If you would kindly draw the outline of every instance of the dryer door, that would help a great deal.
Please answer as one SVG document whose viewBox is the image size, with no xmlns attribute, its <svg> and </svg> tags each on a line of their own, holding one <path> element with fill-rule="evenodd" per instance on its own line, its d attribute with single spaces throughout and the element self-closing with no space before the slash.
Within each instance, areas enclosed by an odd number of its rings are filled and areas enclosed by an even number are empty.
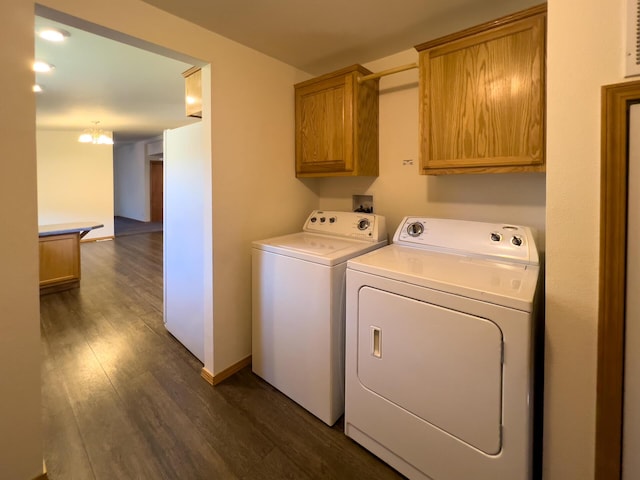
<svg viewBox="0 0 640 480">
<path fill-rule="evenodd" d="M 359 380 L 365 387 L 418 417 L 435 428 L 490 455 L 497 454 L 501 449 L 502 369 L 502 331 L 492 321 L 369 287 L 361 287 L 358 296 L 358 356 L 357 373 Z"/>
</svg>

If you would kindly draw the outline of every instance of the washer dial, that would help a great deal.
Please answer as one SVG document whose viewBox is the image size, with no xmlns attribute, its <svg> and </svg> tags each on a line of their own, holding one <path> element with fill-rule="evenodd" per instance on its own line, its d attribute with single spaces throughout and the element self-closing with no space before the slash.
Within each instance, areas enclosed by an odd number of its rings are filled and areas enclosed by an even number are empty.
<svg viewBox="0 0 640 480">
<path fill-rule="evenodd" d="M 359 220 L 357 225 L 358 229 L 362 231 L 367 229 L 370 225 L 370 223 L 369 219 L 365 218 L 363 218 Z"/>
</svg>

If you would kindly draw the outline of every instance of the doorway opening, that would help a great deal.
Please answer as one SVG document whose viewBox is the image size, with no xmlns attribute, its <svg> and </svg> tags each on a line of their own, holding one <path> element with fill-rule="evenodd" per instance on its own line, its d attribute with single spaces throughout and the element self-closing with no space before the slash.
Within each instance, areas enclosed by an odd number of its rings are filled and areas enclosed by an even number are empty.
<svg viewBox="0 0 640 480">
<path fill-rule="evenodd" d="M 184 72 L 195 64 L 202 68 L 202 88 L 210 89 L 210 68 L 202 61 L 42 6 L 36 6 L 35 20 L 42 19 L 66 31 L 69 43 L 57 62 L 56 73 L 65 72 L 50 83 L 52 95 L 38 97 L 36 117 L 37 129 L 66 128 L 65 146 L 77 148 L 75 131 L 82 132 L 74 111 L 81 111 L 81 122 L 88 116 L 100 115 L 103 127 L 113 129 L 115 144 L 112 151 L 109 145 L 83 145 L 85 165 L 91 170 L 95 149 L 110 157 L 103 161 L 109 168 L 109 175 L 88 175 L 77 180 L 93 190 L 67 204 L 65 215 L 76 215 L 75 206 L 95 206 L 94 198 L 100 196 L 100 220 L 108 229 L 107 237 L 114 238 L 116 218 L 131 223 L 157 224 L 164 234 L 160 259 L 163 293 L 159 306 L 168 330 L 168 308 L 176 303 L 170 299 L 179 295 L 166 286 L 175 282 L 167 260 L 187 249 L 184 243 L 192 238 L 185 234 L 198 230 L 203 234 L 195 237 L 200 243 L 188 249 L 199 269 L 207 271 L 179 282 L 182 287 L 199 294 L 198 298 L 190 297 L 190 305 L 197 301 L 208 306 L 213 293 L 203 286 L 204 279 L 212 275 L 210 262 L 203 261 L 211 247 L 211 187 L 210 122 L 185 115 Z M 164 150 L 163 132 L 172 132 L 194 126 L 198 127 L 201 134 L 198 143 L 197 161 L 193 161 L 193 155 L 182 150 L 173 155 L 183 177 L 174 177 L 167 165 L 167 156 Z M 181 214 L 169 219 L 167 205 L 174 206 L 172 212 L 192 211 L 197 207 L 202 212 L 192 224 L 185 224 Z M 165 197 L 167 177 L 175 193 L 177 186 L 193 193 L 190 204 L 185 206 L 180 195 Z M 71 102 L 78 100 L 85 104 L 55 112 L 56 100 Z M 165 84 L 161 79 L 169 71 L 173 82 L 158 93 L 156 89 Z M 67 86 L 60 78 L 75 82 L 70 95 L 59 94 Z M 68 51 L 72 39 L 79 48 L 77 56 Z M 61 187 L 72 194 L 76 189 L 67 182 Z M 204 113 L 209 117 L 210 101 L 205 100 Z M 160 145 L 160 153 L 147 148 L 152 144 Z M 116 86 L 124 82 L 132 82 L 113 93 Z M 83 84 L 87 84 L 87 95 L 79 95 Z M 97 75 L 83 79 L 83 75 L 97 71 Z M 96 58 L 101 62 L 89 66 L 89 61 Z M 205 340 L 200 330 L 199 340 L 204 344 Z M 46 51 L 53 56 L 57 52 L 53 49 Z M 39 206 L 39 215 L 45 210 Z"/>
</svg>

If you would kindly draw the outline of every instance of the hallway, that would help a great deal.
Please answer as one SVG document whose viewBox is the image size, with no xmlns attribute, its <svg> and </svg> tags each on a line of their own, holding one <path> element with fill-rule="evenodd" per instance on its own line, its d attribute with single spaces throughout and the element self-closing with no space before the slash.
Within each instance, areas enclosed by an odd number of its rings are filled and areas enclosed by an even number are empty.
<svg viewBox="0 0 640 480">
<path fill-rule="evenodd" d="M 83 278 L 79 289 L 42 296 L 41 303 L 43 425 L 45 433 L 44 455 L 50 480 L 89 479 L 308 479 L 403 478 L 342 434 L 342 419 L 331 429 L 257 377 L 247 368 L 213 388 L 200 377 L 201 364 L 164 329 L 162 317 L 162 233 L 146 233 L 117 238 L 113 241 L 82 244 Z"/>
<path fill-rule="evenodd" d="M 114 216 L 114 233 L 116 237 L 143 233 L 158 232 L 163 232 L 163 222 L 144 222 L 120 216 Z"/>
</svg>

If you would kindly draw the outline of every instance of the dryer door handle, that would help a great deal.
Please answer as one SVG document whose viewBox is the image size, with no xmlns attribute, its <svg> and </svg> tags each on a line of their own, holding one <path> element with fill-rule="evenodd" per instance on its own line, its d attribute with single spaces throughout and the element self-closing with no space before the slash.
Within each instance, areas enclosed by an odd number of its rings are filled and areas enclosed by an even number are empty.
<svg viewBox="0 0 640 480">
<path fill-rule="evenodd" d="M 371 326 L 371 355 L 380 359 L 382 355 L 381 348 L 381 328 L 375 326 Z"/>
</svg>

